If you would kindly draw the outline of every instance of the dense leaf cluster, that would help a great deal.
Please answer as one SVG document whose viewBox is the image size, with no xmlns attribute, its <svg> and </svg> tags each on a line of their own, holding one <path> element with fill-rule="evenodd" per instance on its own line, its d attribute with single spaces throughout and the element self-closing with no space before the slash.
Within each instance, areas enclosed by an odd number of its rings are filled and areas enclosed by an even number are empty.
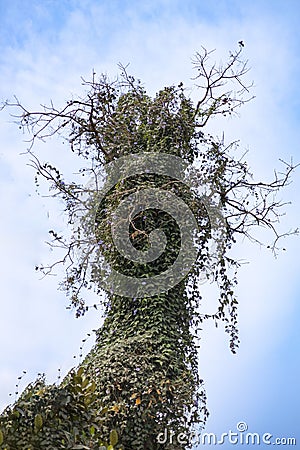
<svg viewBox="0 0 300 450">
<path fill-rule="evenodd" d="M 93 406 L 96 398 L 96 387 L 94 382 L 84 375 L 83 368 L 76 371 L 71 371 L 62 386 L 45 384 L 44 376 L 40 376 L 36 381 L 28 386 L 14 405 L 7 407 L 0 417 L 0 448 L 6 450 L 75 449 L 93 449 L 114 450 L 118 440 L 117 432 L 113 429 L 105 435 L 103 430 L 102 423 L 109 408 L 98 405 L 97 409 Z M 107 441 L 103 440 L 106 435 Z"/>
</svg>

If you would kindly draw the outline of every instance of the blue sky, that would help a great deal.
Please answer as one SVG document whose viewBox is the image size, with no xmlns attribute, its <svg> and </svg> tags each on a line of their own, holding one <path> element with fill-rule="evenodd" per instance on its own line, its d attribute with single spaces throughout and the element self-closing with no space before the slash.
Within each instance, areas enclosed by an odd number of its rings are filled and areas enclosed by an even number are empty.
<svg viewBox="0 0 300 450">
<path fill-rule="evenodd" d="M 280 168 L 279 158 L 300 162 L 299 138 L 300 102 L 300 61 L 299 57 L 300 35 L 299 28 L 300 6 L 296 0 L 277 1 L 223 0 L 209 2 L 200 0 L 109 1 L 84 0 L 0 1 L 0 100 L 11 99 L 15 93 L 31 109 L 51 99 L 61 105 L 73 93 L 81 93 L 81 76 L 88 77 L 93 70 L 115 76 L 118 62 L 130 63 L 131 72 L 142 80 L 151 94 L 163 86 L 184 81 L 190 85 L 193 74 L 191 58 L 202 45 L 209 49 L 216 48 L 216 58 L 225 58 L 241 38 L 245 43 L 245 57 L 249 59 L 256 98 L 241 111 L 239 119 L 215 121 L 210 130 L 221 135 L 224 129 L 226 139 L 240 139 L 242 148 L 249 149 L 248 158 L 257 177 L 272 178 L 273 168 Z M 299 238 L 292 237 L 284 242 L 286 249 L 276 260 L 265 250 L 244 242 L 235 250 L 237 257 L 250 262 L 241 267 L 239 284 L 241 348 L 237 356 L 230 355 L 226 333 L 207 324 L 203 334 L 202 347 L 199 357 L 201 375 L 205 379 L 211 415 L 206 430 L 218 434 L 236 429 L 238 421 L 246 421 L 250 431 L 262 434 L 268 432 L 277 437 L 297 437 L 300 446 L 299 415 L 300 391 L 298 383 L 300 372 L 299 319 L 300 315 L 299 296 Z M 33 380 L 38 372 L 46 372 L 50 382 L 56 379 L 58 367 L 64 373 L 73 365 L 82 340 L 90 329 L 98 327 L 101 321 L 95 312 L 78 321 L 65 307 L 67 303 L 62 292 L 57 290 L 59 276 L 40 281 L 33 267 L 51 256 L 45 244 L 48 230 L 54 227 L 63 228 L 62 206 L 35 194 L 32 170 L 26 165 L 27 159 L 19 154 L 26 148 L 24 137 L 5 111 L 0 117 L 0 192 L 2 207 L 0 223 L 1 264 L 0 367 L 0 408 L 9 402 L 8 393 L 14 392 L 17 379 L 24 369 L 28 372 L 20 387 Z M 282 229 L 299 227 L 299 169 L 291 185 L 280 195 L 283 200 L 292 202 L 282 220 Z M 53 139 L 47 144 L 39 144 L 40 154 L 59 163 L 71 175 L 76 169 L 70 155 Z M 211 294 L 202 308 L 212 309 L 214 302 Z M 87 352 L 92 341 L 85 346 Z"/>
</svg>

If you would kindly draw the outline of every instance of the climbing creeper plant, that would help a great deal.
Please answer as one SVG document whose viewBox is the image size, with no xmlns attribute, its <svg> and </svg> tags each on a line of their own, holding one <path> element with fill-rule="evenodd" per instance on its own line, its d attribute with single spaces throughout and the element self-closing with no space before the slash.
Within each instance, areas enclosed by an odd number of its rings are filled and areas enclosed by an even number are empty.
<svg viewBox="0 0 300 450">
<path fill-rule="evenodd" d="M 64 258 L 51 265 L 35 268 L 46 274 L 52 272 L 60 262 L 65 267 L 65 278 L 61 283 L 78 318 L 93 307 L 102 309 L 105 323 L 96 333 L 96 344 L 77 369 L 66 376 L 61 385 L 46 386 L 41 378 L 27 388 L 17 402 L 3 413 L 0 419 L 2 448 L 69 448 L 102 448 L 132 450 L 186 449 L 191 447 L 190 433 L 203 428 L 208 415 L 205 392 L 198 368 L 198 344 L 202 321 L 207 320 L 223 323 L 229 338 L 230 349 L 234 354 L 238 346 L 237 301 L 234 292 L 238 262 L 228 255 L 239 234 L 255 240 L 254 227 L 267 227 L 275 237 L 268 246 L 277 253 L 281 236 L 276 230 L 281 204 L 273 195 L 288 183 L 295 166 L 284 162 L 284 171 L 269 183 L 254 180 L 246 162 L 239 156 L 237 143 L 228 144 L 205 131 L 209 121 L 216 117 L 234 115 L 240 106 L 250 100 L 250 85 L 244 82 L 248 72 L 247 64 L 241 59 L 242 44 L 222 66 L 211 62 L 211 53 L 204 49 L 194 57 L 195 83 L 199 90 L 198 100 L 193 102 L 183 84 L 163 88 L 152 98 L 144 87 L 120 65 L 120 77 L 112 82 L 104 76 L 83 82 L 87 90 L 85 97 L 69 100 L 63 108 L 57 110 L 52 104 L 39 111 L 28 111 L 18 100 L 3 105 L 18 107 L 20 127 L 30 132 L 32 139 L 28 151 L 31 166 L 35 169 L 37 185 L 41 178 L 49 183 L 51 195 L 62 199 L 72 233 L 65 237 L 51 229 L 52 246 L 64 249 Z M 68 182 L 59 168 L 37 156 L 33 148 L 36 141 L 56 134 L 62 137 L 74 155 L 82 160 L 81 174 L 90 182 Z M 217 311 L 208 315 L 201 307 L 201 283 L 204 279 L 214 282 L 219 290 Z M 94 306 L 85 302 L 83 289 L 94 289 L 96 299 Z M 167 430 L 172 430 L 173 441 L 162 443 L 158 437 Z"/>
</svg>

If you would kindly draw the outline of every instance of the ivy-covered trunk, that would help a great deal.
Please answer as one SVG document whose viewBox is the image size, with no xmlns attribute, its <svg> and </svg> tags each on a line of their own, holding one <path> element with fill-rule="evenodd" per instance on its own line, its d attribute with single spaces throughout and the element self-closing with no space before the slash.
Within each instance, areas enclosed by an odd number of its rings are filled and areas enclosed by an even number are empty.
<svg viewBox="0 0 300 450">
<path fill-rule="evenodd" d="M 185 143 L 186 161 L 195 159 L 194 150 L 190 143 L 192 127 L 179 145 L 176 131 L 180 123 L 182 129 L 185 124 L 177 113 L 170 113 L 170 104 L 178 94 L 175 88 L 161 92 L 155 101 L 137 99 L 131 94 L 122 98 L 122 109 L 126 103 L 134 104 L 134 108 L 128 108 L 133 142 L 135 135 L 137 144 L 131 148 L 136 156 L 133 166 L 146 164 L 151 157 L 160 162 L 157 167 L 151 166 L 142 173 L 132 175 L 127 146 L 118 143 L 118 155 L 125 158 L 119 182 L 113 181 L 113 186 L 104 197 L 93 199 L 96 238 L 101 251 L 110 262 L 115 270 L 132 279 L 138 280 L 139 287 L 136 292 L 123 296 L 107 292 L 106 315 L 103 327 L 97 331 L 97 343 L 82 365 L 88 376 L 96 382 L 99 404 L 111 405 L 103 423 L 104 434 L 115 428 L 124 449 L 153 450 L 165 448 L 183 449 L 189 446 L 191 428 L 193 424 L 203 425 L 207 415 L 204 393 L 199 379 L 196 341 L 191 328 L 197 321 L 195 310 L 195 296 L 188 295 L 187 287 L 190 282 L 190 270 L 183 275 L 174 269 L 169 276 L 168 289 L 156 278 L 174 264 L 179 254 L 185 229 L 189 227 L 189 212 L 203 224 L 208 215 L 198 198 L 184 182 L 184 170 L 180 167 L 179 155 L 183 156 Z M 123 217 L 114 217 L 114 213 L 123 201 L 129 198 L 129 218 L 127 231 L 131 245 L 143 256 L 151 247 L 151 233 L 159 229 L 165 235 L 165 247 L 158 257 L 147 261 L 131 260 L 127 254 L 122 254 L 114 245 L 111 226 L 119 227 Z M 172 204 L 172 197 L 167 197 L 168 208 L 164 208 L 165 202 L 161 195 L 163 191 L 180 198 L 190 209 L 180 211 L 180 205 Z M 193 111 L 182 95 L 179 111 L 189 115 L 188 124 L 190 128 Z M 196 255 L 200 250 L 200 243 L 204 248 L 211 231 L 209 227 L 201 234 L 202 238 L 196 250 L 196 242 L 190 241 Z M 124 127 L 129 116 L 116 114 L 116 132 Z M 92 270 L 92 276 L 96 283 L 102 282 L 103 273 L 95 263 Z M 144 285 L 149 280 L 153 282 L 153 291 L 159 291 L 156 295 L 143 294 Z M 117 285 L 114 279 L 113 291 L 128 290 L 128 285 Z M 178 178 L 156 172 L 172 172 L 172 162 Z M 169 166 L 164 167 L 163 158 L 170 154 Z M 176 220 L 176 212 L 181 214 L 181 229 Z M 156 151 L 143 153 L 138 150 L 151 148 Z M 154 192 L 154 197 L 148 205 L 149 192 Z M 162 129 L 157 124 L 163 121 L 167 123 Z M 90 232 L 90 221 L 87 227 L 85 233 Z"/>
<path fill-rule="evenodd" d="M 187 448 L 188 446 L 176 443 L 174 436 L 172 444 L 165 445 L 158 436 L 173 429 L 177 436 L 182 432 L 188 434 L 190 424 L 199 421 L 197 404 L 199 400 L 197 367 L 197 352 L 192 343 L 192 337 L 189 330 L 189 303 L 184 291 L 184 282 L 180 286 L 165 294 L 149 298 L 132 299 L 117 297 L 112 298 L 112 305 L 104 324 L 98 333 L 96 345 L 83 364 L 88 375 L 96 382 L 100 402 L 111 406 L 110 412 L 106 417 L 105 430 L 108 434 L 110 429 L 117 429 L 124 449 L 160 449 L 164 448 L 177 449 Z"/>
</svg>

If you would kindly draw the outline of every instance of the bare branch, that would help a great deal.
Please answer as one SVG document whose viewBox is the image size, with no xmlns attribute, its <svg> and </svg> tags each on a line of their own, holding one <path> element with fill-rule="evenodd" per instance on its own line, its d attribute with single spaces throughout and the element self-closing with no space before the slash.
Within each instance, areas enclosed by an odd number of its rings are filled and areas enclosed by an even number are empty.
<svg viewBox="0 0 300 450">
<path fill-rule="evenodd" d="M 194 117 L 196 119 L 197 127 L 204 127 L 207 123 L 211 116 L 218 114 L 226 116 L 227 114 L 231 115 L 237 108 L 254 98 L 254 97 L 243 98 L 243 93 L 246 92 L 248 93 L 253 84 L 247 85 L 241 80 L 250 70 L 247 66 L 248 62 L 239 60 L 242 50 L 242 45 L 235 53 L 230 53 L 228 62 L 223 65 L 216 66 L 214 62 L 209 68 L 208 63 L 209 59 L 214 50 L 209 52 L 202 46 L 202 53 L 196 53 L 195 59 L 192 61 L 198 74 L 193 80 L 203 79 L 204 84 L 196 85 L 204 92 L 196 106 Z M 229 82 L 236 83 L 241 86 L 241 90 L 235 93 L 231 90 L 227 91 L 223 88 L 221 93 L 219 88 L 226 86 Z"/>
</svg>

